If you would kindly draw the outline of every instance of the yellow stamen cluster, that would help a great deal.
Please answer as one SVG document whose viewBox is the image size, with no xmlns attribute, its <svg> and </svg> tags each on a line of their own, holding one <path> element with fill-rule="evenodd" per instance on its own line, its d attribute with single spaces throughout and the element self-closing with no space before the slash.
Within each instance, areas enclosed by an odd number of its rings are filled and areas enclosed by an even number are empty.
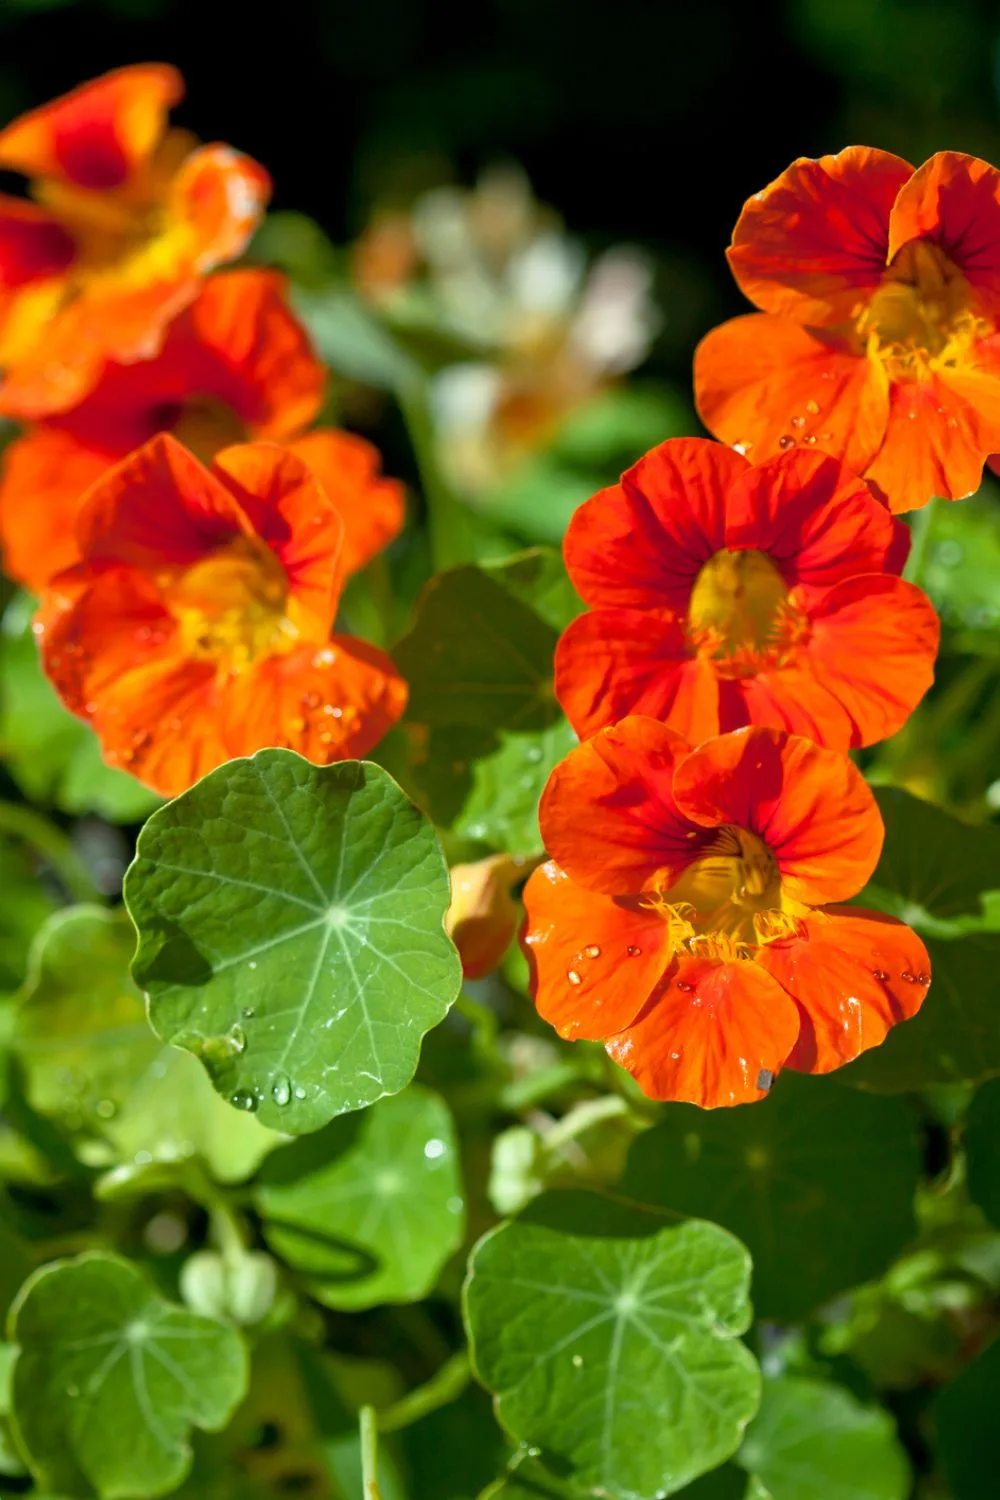
<svg viewBox="0 0 1000 1500">
<path fill-rule="evenodd" d="M 688 612 L 687 637 L 693 651 L 710 660 L 720 676 L 727 678 L 750 677 L 765 669 L 783 666 L 809 632 L 809 621 L 790 597 L 787 585 L 773 559 L 757 550 L 720 550 L 703 567 L 693 587 Z"/>
<path fill-rule="evenodd" d="M 881 285 L 858 317 L 854 329 L 867 356 L 882 366 L 890 382 L 922 381 L 942 369 L 953 369 L 969 362 L 974 344 L 993 333 L 993 325 L 977 312 L 972 286 L 940 248 L 928 240 L 915 240 L 902 247 L 885 274 Z"/>
</svg>

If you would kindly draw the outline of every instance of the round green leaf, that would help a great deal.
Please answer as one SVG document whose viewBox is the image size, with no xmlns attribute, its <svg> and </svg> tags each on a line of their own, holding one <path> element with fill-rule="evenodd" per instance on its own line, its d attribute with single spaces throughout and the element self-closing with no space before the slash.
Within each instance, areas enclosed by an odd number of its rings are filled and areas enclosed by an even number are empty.
<svg viewBox="0 0 1000 1500">
<path fill-rule="evenodd" d="M 32 950 L 28 979 L 17 997 L 12 1045 L 22 1064 L 27 1095 L 34 1109 L 89 1138 L 87 1159 L 92 1164 L 170 1162 L 197 1154 L 204 1157 L 218 1180 L 233 1181 L 246 1177 L 280 1140 L 251 1115 L 236 1114 L 219 1098 L 193 1056 L 162 1043 L 148 1024 L 143 1000 L 128 971 L 136 940 L 127 913 L 83 904 L 54 914 L 39 932 Z M 97 1140 L 108 1146 L 105 1156 L 95 1148 Z"/>
<path fill-rule="evenodd" d="M 210 1432 L 223 1428 L 247 1390 L 248 1364 L 244 1345 L 235 1331 L 163 1300 L 134 1266 L 116 1257 L 93 1253 L 42 1268 L 27 1281 L 11 1313 L 11 1337 L 18 1347 L 11 1383 L 14 1426 L 39 1486 L 70 1495 L 98 1495 L 104 1500 L 142 1500 L 168 1493 L 183 1479 L 191 1464 L 190 1432 L 193 1425 Z"/>
<path fill-rule="evenodd" d="M 940 1392 L 933 1406 L 937 1445 L 954 1500 L 995 1500 L 1000 1459 L 1000 1432 L 997 1421 L 997 1394 L 1000 1389 L 1000 1342 L 994 1342 Z"/>
<path fill-rule="evenodd" d="M 706 1111 L 682 1103 L 669 1106 L 661 1123 L 639 1137 L 632 1145 L 621 1189 L 628 1197 L 722 1224 L 747 1245 L 753 1261 L 753 1297 L 759 1316 L 796 1320 L 841 1290 L 878 1275 L 915 1232 L 913 1202 L 921 1166 L 914 1120 L 902 1102 L 865 1095 L 828 1081 L 784 1072 L 766 1100 L 733 1109 Z"/>
<path fill-rule="evenodd" d="M 765 1381 L 761 1408 L 746 1437 L 737 1460 L 756 1477 L 763 1493 L 777 1500 L 903 1500 L 910 1494 L 910 1473 L 890 1415 L 880 1408 L 864 1406 L 843 1387 L 809 1379 L 783 1378 Z"/>
<path fill-rule="evenodd" d="M 1000 1227 L 1000 1079 L 994 1079 L 979 1088 L 968 1109 L 964 1133 L 969 1193 L 993 1224 Z"/>
<path fill-rule="evenodd" d="M 547 1465 L 571 1466 L 573 1485 L 627 1500 L 671 1494 L 733 1454 L 759 1399 L 759 1374 L 752 1354 L 737 1338 L 749 1325 L 749 1257 L 742 1246 L 721 1228 L 701 1222 L 668 1223 L 589 1194 L 554 1193 L 537 1200 L 522 1218 L 490 1232 L 473 1250 L 465 1295 L 465 1312 L 476 1374 L 496 1395 L 499 1418 L 515 1440 L 542 1448 Z"/>
<path fill-rule="evenodd" d="M 377 1103 L 363 1114 L 336 1119 L 324 1130 L 277 1153 L 264 1169 L 257 1198 L 269 1246 L 307 1279 L 313 1295 L 331 1307 L 350 1309 L 421 1299 L 430 1292 L 445 1262 L 460 1244 L 464 1230 L 464 1206 L 454 1125 L 445 1103 L 430 1091 L 414 1084 L 403 1093 Z"/>
<path fill-rule="evenodd" d="M 401 1090 L 413 1077 L 424 1033 L 443 1019 L 461 987 L 460 961 L 442 926 L 450 895 L 447 870 L 432 829 L 388 774 L 374 764 L 351 761 L 317 768 L 289 750 L 268 750 L 222 766 L 148 820 L 125 882 L 126 902 L 140 935 L 133 973 L 149 997 L 150 1020 L 161 1037 L 200 1056 L 219 1092 L 275 1129 L 296 1133 L 317 1129 L 335 1116 Z"/>
</svg>

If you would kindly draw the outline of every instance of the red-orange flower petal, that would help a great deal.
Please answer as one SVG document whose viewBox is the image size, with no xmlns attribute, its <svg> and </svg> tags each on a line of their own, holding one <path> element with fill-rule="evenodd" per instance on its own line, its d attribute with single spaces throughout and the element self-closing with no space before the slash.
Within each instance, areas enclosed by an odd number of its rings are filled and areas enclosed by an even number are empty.
<svg viewBox="0 0 1000 1500">
<path fill-rule="evenodd" d="M 866 471 L 866 478 L 898 514 L 921 507 L 933 496 L 961 500 L 979 489 L 986 457 L 1000 441 L 1000 336 L 979 343 L 974 364 L 935 375 L 922 382 L 902 383 L 892 386 L 890 415 L 883 446 Z"/>
<path fill-rule="evenodd" d="M 79 278 L 68 301 L 38 308 L 34 341 L 20 329 L 15 359 L 4 355 L 5 377 L 0 392 L 0 411 L 25 420 L 68 410 L 92 390 L 109 360 L 125 363 L 152 358 L 160 351 L 167 324 L 195 298 L 205 274 L 242 252 L 270 195 L 270 180 L 262 167 L 226 146 L 207 146 L 191 152 L 173 178 L 162 210 L 159 229 L 109 265 Z"/>
<path fill-rule="evenodd" d="M 329 504 L 313 473 L 299 457 L 282 447 L 264 442 L 230 447 L 215 456 L 211 473 L 222 480 L 253 529 L 280 561 L 300 610 L 308 614 L 310 632 L 324 637 L 332 626 L 343 581 L 342 548 L 343 526 L 335 507 Z M 173 439 L 163 438 L 158 441 L 178 447 Z"/>
<path fill-rule="evenodd" d="M 0 535 L 2 539 L 4 568 L 7 574 L 37 594 L 53 575 L 79 561 L 75 525 L 81 502 L 91 484 L 103 474 L 113 460 L 108 455 L 80 443 L 74 437 L 55 428 L 37 428 L 11 443 L 3 453 L 0 480 Z"/>
<path fill-rule="evenodd" d="M 940 621 L 928 597 L 916 586 L 891 575 L 867 575 L 841 582 L 813 602 L 810 613 L 811 633 L 803 653 L 803 684 L 782 683 L 783 697 L 807 701 L 818 692 L 829 692 L 851 721 L 847 741 L 823 737 L 822 744 L 845 749 L 877 742 L 898 731 L 934 681 L 934 662 L 940 638 Z M 812 694 L 807 686 L 810 681 L 817 686 Z M 783 674 L 776 672 L 773 681 L 780 682 Z"/>
<path fill-rule="evenodd" d="M 526 918 L 520 941 L 530 968 L 530 985 L 540 1014 L 565 1038 L 601 1040 L 631 1024 L 660 980 L 672 958 L 667 925 L 651 911 L 577 886 L 552 860 L 533 872 L 523 892 Z"/>
<path fill-rule="evenodd" d="M 913 1016 L 921 1006 L 930 981 L 930 960 L 921 938 L 904 924 L 880 913 L 852 907 L 833 907 L 802 919 L 798 938 L 765 946 L 756 961 L 797 1002 L 801 1017 L 801 1033 L 786 1065 L 803 1072 L 824 1073 L 836 1069 L 882 1041 L 892 1026 Z"/>
<path fill-rule="evenodd" d="M 888 253 L 890 260 L 911 240 L 925 237 L 940 246 L 977 293 L 981 310 L 994 314 L 1000 310 L 1000 172 L 988 162 L 962 153 L 943 151 L 933 154 L 901 188 L 890 214 Z"/>
<path fill-rule="evenodd" d="M 33 203 L 0 194 L 0 292 L 8 291 L 30 282 L 57 275 L 66 270 L 73 258 L 75 251 L 72 237 L 51 214 Z"/>
<path fill-rule="evenodd" d="M 764 1096 L 795 1044 L 800 1023 L 795 1004 L 770 975 L 751 962 L 725 962 L 687 957 L 676 962 L 662 988 L 650 1000 L 635 1021 L 605 1042 L 610 1057 L 629 1071 L 645 1094 L 654 1099 L 683 1101 L 710 1108 L 754 1102 Z"/>
<path fill-rule="evenodd" d="M 787 583 L 807 599 L 803 591 L 822 589 L 859 574 L 901 571 L 909 546 L 909 532 L 849 468 L 820 451 L 790 451 L 746 471 L 733 487 L 726 518 L 725 545 L 732 549 L 749 548 L 765 552 L 778 566 Z"/>
<path fill-rule="evenodd" d="M 624 474 L 619 485 L 603 490 L 579 507 L 572 517 L 564 543 L 564 556 L 571 579 L 584 601 L 592 606 L 685 610 L 692 583 L 701 565 L 724 546 L 727 498 L 734 483 L 750 465 L 740 455 L 706 439 L 672 439 L 652 449 Z"/>
<path fill-rule="evenodd" d="M 842 323 L 851 318 L 859 302 L 877 287 L 888 260 L 891 214 L 900 190 L 914 172 L 906 161 L 884 151 L 856 146 L 817 159 L 799 158 L 767 187 L 747 200 L 737 223 L 728 257 L 736 280 L 749 299 L 766 312 L 795 318 L 800 323 L 816 326 Z"/>
<path fill-rule="evenodd" d="M 635 716 L 605 730 L 574 750 L 553 770 L 541 799 L 539 817 L 545 847 L 575 883 L 590 890 L 616 895 L 640 892 L 653 884 L 670 884 L 695 856 L 702 837 L 696 824 L 678 812 L 673 790 L 674 769 L 689 747 L 674 731 L 649 718 Z"/>
<path fill-rule="evenodd" d="M 147 64 L 124 67 L 84 84 L 60 98 L 19 117 L 0 132 L 0 165 L 32 177 L 61 179 L 83 189 L 103 191 L 119 187 L 151 153 L 164 132 L 168 110 L 184 95 L 183 79 L 176 69 L 167 65 Z"/>
<path fill-rule="evenodd" d="M 764 314 L 750 314 L 735 318 L 712 330 L 696 347 L 694 366 L 695 398 L 700 417 L 710 431 L 759 463 L 799 444 L 837 456 L 854 472 L 862 474 L 881 449 L 889 416 L 889 388 L 882 367 L 842 345 L 834 338 L 812 333 L 791 320 Z"/>
<path fill-rule="evenodd" d="M 705 742 L 679 762 L 674 773 L 673 788 L 679 815 L 710 828 L 724 823 L 749 830 L 762 839 L 777 860 L 784 894 L 810 906 L 846 900 L 857 893 L 875 871 L 885 832 L 873 794 L 859 771 L 846 756 L 774 729 L 751 727 Z"/>
<path fill-rule="evenodd" d="M 288 442 L 287 446 L 308 465 L 340 515 L 344 527 L 343 564 L 346 573 L 351 574 L 361 569 L 401 532 L 405 518 L 404 487 L 400 482 L 380 475 L 380 455 L 374 446 L 355 434 L 328 428 L 318 428 Z"/>
</svg>

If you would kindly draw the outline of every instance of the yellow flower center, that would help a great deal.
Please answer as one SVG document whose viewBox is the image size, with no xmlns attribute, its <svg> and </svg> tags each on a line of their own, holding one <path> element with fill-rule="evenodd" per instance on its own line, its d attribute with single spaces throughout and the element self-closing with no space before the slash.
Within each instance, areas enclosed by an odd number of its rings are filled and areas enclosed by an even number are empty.
<svg viewBox="0 0 1000 1500">
<path fill-rule="evenodd" d="M 694 956 L 731 961 L 752 959 L 759 946 L 796 934 L 801 908 L 783 896 L 778 866 L 770 849 L 759 837 L 744 829 L 724 824 L 706 852 L 693 862 L 673 886 L 644 897 L 641 904 L 657 912 L 669 924 L 672 948 L 676 951 L 683 949 Z"/>
<path fill-rule="evenodd" d="M 993 333 L 992 325 L 977 314 L 973 289 L 954 263 L 933 242 L 919 238 L 903 246 L 884 275 L 881 284 L 857 320 L 856 331 L 866 354 L 883 365 L 890 382 L 925 380 L 941 368 L 953 368 L 967 362 L 973 344 Z"/>
<path fill-rule="evenodd" d="M 163 410 L 158 426 L 168 430 L 204 463 L 209 463 L 219 451 L 228 446 L 246 441 L 248 436 L 245 425 L 228 404 L 211 397 L 195 397 L 174 408 Z"/>
<path fill-rule="evenodd" d="M 766 668 L 783 665 L 808 632 L 808 620 L 790 599 L 787 585 L 775 563 L 765 554 L 755 550 L 723 551 L 716 553 L 702 568 L 692 590 L 688 612 L 687 636 L 693 651 L 711 660 L 720 676 L 731 678 L 751 676 Z"/>
<path fill-rule="evenodd" d="M 200 562 L 162 582 L 166 604 L 178 622 L 189 655 L 215 659 L 221 671 L 238 672 L 262 656 L 284 653 L 294 647 L 300 634 L 287 613 L 289 587 L 287 576 L 275 554 L 259 539 L 240 536 Z"/>
</svg>

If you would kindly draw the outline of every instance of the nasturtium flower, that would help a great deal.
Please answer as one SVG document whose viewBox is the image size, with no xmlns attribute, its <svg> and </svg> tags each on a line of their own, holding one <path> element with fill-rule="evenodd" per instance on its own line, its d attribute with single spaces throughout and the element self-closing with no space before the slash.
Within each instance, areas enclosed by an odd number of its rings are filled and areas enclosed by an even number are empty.
<svg viewBox="0 0 1000 1500">
<path fill-rule="evenodd" d="M 183 93 L 183 81 L 174 67 L 140 64 L 117 70 L 15 120 L 0 132 L 0 168 L 22 173 L 29 178 L 33 202 L 0 194 L 0 412 L 29 419 L 72 406 L 94 385 L 106 360 L 135 361 L 157 353 L 165 324 L 193 299 L 206 272 L 242 253 L 270 195 L 270 181 L 263 167 L 225 145 L 200 146 L 185 132 L 167 129 L 167 112 Z"/>
<path fill-rule="evenodd" d="M 758 466 L 721 444 L 694 438 L 667 440 L 638 461 L 616 485 L 600 492 L 576 510 L 563 548 L 570 577 L 590 610 L 573 621 L 558 643 L 555 680 L 557 697 L 581 738 L 636 712 L 661 719 L 693 743 L 750 723 L 782 728 L 838 750 L 872 743 L 897 731 L 931 684 L 939 633 L 938 617 L 922 591 L 899 577 L 908 546 L 908 530 L 864 484 L 835 460 L 815 451 L 790 451 Z"/>
<path fill-rule="evenodd" d="M 341 513 L 344 524 L 343 568 L 355 572 L 399 532 L 404 518 L 403 486 L 380 475 L 379 453 L 361 437 L 323 426 L 304 433 L 322 405 L 327 371 L 311 347 L 307 333 L 286 302 L 284 279 L 277 273 L 255 269 L 223 272 L 206 280 L 194 301 L 170 324 L 159 356 L 136 364 L 108 363 L 96 387 L 75 407 L 37 423 L 5 451 L 0 482 L 0 527 L 6 572 L 38 593 L 53 575 L 79 560 L 74 521 L 90 485 L 113 465 L 161 431 L 169 431 L 206 463 L 224 447 L 250 440 L 278 441 L 303 457 Z"/>
<path fill-rule="evenodd" d="M 762 312 L 736 318 L 708 334 L 695 355 L 697 409 L 711 431 L 757 461 L 797 445 L 816 446 L 837 456 L 879 488 L 897 513 L 923 506 L 934 495 L 958 499 L 978 488 L 985 459 L 1000 450 L 1000 173 L 986 162 L 957 152 L 937 152 L 917 170 L 889 152 L 852 146 L 836 155 L 797 160 L 769 186 L 748 200 L 737 223 L 728 257 L 739 287 Z"/>
<path fill-rule="evenodd" d="M 76 524 L 82 563 L 53 579 L 42 597 L 36 623 L 44 667 L 67 707 L 94 726 L 107 763 L 126 769 L 163 795 L 176 795 L 218 764 L 269 745 L 291 748 L 318 763 L 363 756 L 404 712 L 407 687 L 386 654 L 351 636 L 332 633 L 342 581 L 343 522 L 303 459 L 275 444 L 253 443 L 226 448 L 207 469 L 174 437 L 161 434 L 109 471 L 92 489 Z"/>
<path fill-rule="evenodd" d="M 844 904 L 860 890 L 874 871 L 883 839 L 883 824 L 870 789 L 849 758 L 782 731 L 752 726 L 711 739 L 693 750 L 673 730 L 645 716 L 633 716 L 577 748 L 554 770 L 541 801 L 541 831 L 550 860 L 531 876 L 524 891 L 526 918 L 521 941 L 531 969 L 531 992 L 539 1013 L 565 1038 L 599 1040 L 651 1098 L 689 1101 L 709 1108 L 762 1098 L 782 1067 L 819 1074 L 834 1070 L 883 1040 L 891 1026 L 918 1011 L 931 980 L 928 956 L 921 939 L 899 920 Z"/>
</svg>

